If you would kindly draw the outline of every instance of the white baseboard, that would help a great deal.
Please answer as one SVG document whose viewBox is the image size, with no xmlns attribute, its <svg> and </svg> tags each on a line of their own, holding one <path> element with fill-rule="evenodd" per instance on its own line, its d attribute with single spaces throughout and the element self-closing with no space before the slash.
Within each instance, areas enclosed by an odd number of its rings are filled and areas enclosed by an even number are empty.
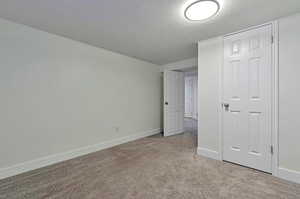
<svg viewBox="0 0 300 199">
<path fill-rule="evenodd" d="M 216 151 L 214 151 L 209 149 L 198 147 L 197 150 L 197 154 L 205 157 L 217 160 L 220 160 L 220 157 L 218 152 Z"/>
<path fill-rule="evenodd" d="M 280 167 L 277 170 L 276 174 L 275 176 L 282 179 L 296 183 L 299 183 L 300 185 L 300 172 L 298 171 L 288 169 Z M 221 160 L 220 157 L 219 153 L 216 151 L 211 150 L 209 149 L 198 147 L 197 150 L 197 154 L 205 157 L 217 160 Z"/>
<path fill-rule="evenodd" d="M 293 182 L 298 183 L 300 184 L 300 172 L 298 171 L 296 171 L 284 168 L 279 167 L 278 170 L 277 177 Z"/>
<path fill-rule="evenodd" d="M 181 129 L 178 131 L 171 132 L 167 134 L 164 133 L 164 136 L 172 136 L 184 133 L 184 129 Z"/>
<path fill-rule="evenodd" d="M 19 164 L 6 168 L 0 168 L 0 179 L 2 179 L 20 174 L 26 172 L 47 166 L 55 164 L 60 162 L 78 157 L 84 155 L 101 150 L 108 148 L 125 143 L 146 137 L 153 135 L 154 135 L 161 132 L 161 129 L 154 129 L 144 132 L 143 132 L 136 134 L 127 136 L 109 141 L 103 142 L 98 144 L 92 145 L 74 150 L 53 155 L 37 159 Z"/>
</svg>

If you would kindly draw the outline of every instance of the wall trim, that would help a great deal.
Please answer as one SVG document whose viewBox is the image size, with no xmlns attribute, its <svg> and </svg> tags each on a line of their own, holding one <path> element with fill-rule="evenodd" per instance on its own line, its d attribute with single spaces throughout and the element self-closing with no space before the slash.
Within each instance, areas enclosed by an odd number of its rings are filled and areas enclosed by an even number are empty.
<svg viewBox="0 0 300 199">
<path fill-rule="evenodd" d="M 166 70 L 177 70 L 189 68 L 193 68 L 198 66 L 197 56 L 193 58 L 187 59 L 176 62 L 171 63 L 159 66 L 161 67 L 161 72 L 164 72 Z"/>
<path fill-rule="evenodd" d="M 300 184 L 300 172 L 298 171 L 288 169 L 279 167 L 277 172 L 277 177 Z"/>
<path fill-rule="evenodd" d="M 184 133 L 186 131 L 183 129 L 179 129 L 181 130 L 171 132 L 167 134 L 165 133 L 164 132 L 164 137 L 172 136 Z"/>
<path fill-rule="evenodd" d="M 273 112 L 272 117 L 273 115 L 272 122 L 273 122 L 272 129 L 272 144 L 274 148 L 274 153 L 272 159 L 272 175 L 277 176 L 278 176 L 279 162 L 279 30 L 278 21 L 273 21 L 272 24 L 274 42 L 273 45 L 273 61 L 272 78 L 273 76 L 272 82 L 273 86 L 272 91 L 272 99 L 273 97 L 272 106 Z"/>
<path fill-rule="evenodd" d="M 197 154 L 205 157 L 217 160 L 220 160 L 220 156 L 218 152 L 216 151 L 215 151 L 208 149 L 200 147 L 198 147 L 197 150 Z"/>
<path fill-rule="evenodd" d="M 5 168 L 0 168 L 0 179 L 2 179 L 13 176 L 33 170 L 47 166 L 49 166 L 57 163 L 75 158 L 81 156 L 98 151 L 112 147 L 118 145 L 132 141 L 146 137 L 157 134 L 162 132 L 163 131 L 160 128 L 154 129 L 142 132 L 136 134 L 123 137 L 107 141 L 93 145 L 88 146 L 61 153 L 56 154 L 44 157 L 29 161 L 9 167 Z"/>
</svg>

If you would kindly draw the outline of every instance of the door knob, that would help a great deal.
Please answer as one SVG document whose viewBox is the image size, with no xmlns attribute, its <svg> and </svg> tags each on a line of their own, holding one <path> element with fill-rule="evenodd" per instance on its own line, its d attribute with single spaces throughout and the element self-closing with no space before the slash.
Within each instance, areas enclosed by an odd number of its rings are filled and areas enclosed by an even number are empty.
<svg viewBox="0 0 300 199">
<path fill-rule="evenodd" d="M 229 104 L 227 103 L 223 103 L 223 106 L 228 109 L 229 108 Z"/>
<path fill-rule="evenodd" d="M 165 105 L 168 105 L 168 102 L 165 102 Z"/>
<path fill-rule="evenodd" d="M 223 103 L 223 107 L 225 108 L 225 111 L 229 111 L 229 106 L 231 106 L 227 103 Z"/>
</svg>

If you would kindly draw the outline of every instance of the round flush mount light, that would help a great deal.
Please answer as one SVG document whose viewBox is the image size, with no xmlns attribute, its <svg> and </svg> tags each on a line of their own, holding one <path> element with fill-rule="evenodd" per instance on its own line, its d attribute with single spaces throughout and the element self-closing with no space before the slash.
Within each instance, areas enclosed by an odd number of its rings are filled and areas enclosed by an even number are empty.
<svg viewBox="0 0 300 199">
<path fill-rule="evenodd" d="M 217 0 L 199 0 L 192 3 L 188 6 L 186 8 L 184 12 L 185 17 L 189 20 L 192 21 L 202 21 L 210 18 L 214 16 L 218 13 L 220 9 L 220 5 Z"/>
</svg>

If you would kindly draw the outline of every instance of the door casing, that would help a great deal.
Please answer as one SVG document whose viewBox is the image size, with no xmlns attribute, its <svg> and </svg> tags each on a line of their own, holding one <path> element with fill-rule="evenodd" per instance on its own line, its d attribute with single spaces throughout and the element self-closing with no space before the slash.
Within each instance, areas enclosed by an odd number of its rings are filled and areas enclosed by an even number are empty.
<svg viewBox="0 0 300 199">
<path fill-rule="evenodd" d="M 223 36 L 224 37 L 236 34 L 264 26 L 271 25 L 272 27 L 273 42 L 272 47 L 272 61 L 271 68 L 272 66 L 271 82 L 272 80 L 271 87 L 271 93 L 272 91 L 271 100 L 271 104 L 272 102 L 271 109 L 272 119 L 271 124 L 272 122 L 271 133 L 271 142 L 273 147 L 273 151 L 271 167 L 271 172 L 273 176 L 278 176 L 278 166 L 279 168 L 278 159 L 279 144 L 278 141 L 278 93 L 279 89 L 278 80 L 278 21 L 274 21 L 257 26 L 252 27 L 236 32 L 231 33 Z M 218 110 L 219 116 L 219 151 L 220 151 L 219 155 L 219 159 L 223 162 L 223 138 L 224 140 L 223 131 L 223 115 L 222 111 L 223 107 L 222 108 L 223 98 L 223 78 L 224 56 L 223 61 L 219 69 L 219 106 Z M 224 42 L 223 45 L 224 47 Z"/>
</svg>

